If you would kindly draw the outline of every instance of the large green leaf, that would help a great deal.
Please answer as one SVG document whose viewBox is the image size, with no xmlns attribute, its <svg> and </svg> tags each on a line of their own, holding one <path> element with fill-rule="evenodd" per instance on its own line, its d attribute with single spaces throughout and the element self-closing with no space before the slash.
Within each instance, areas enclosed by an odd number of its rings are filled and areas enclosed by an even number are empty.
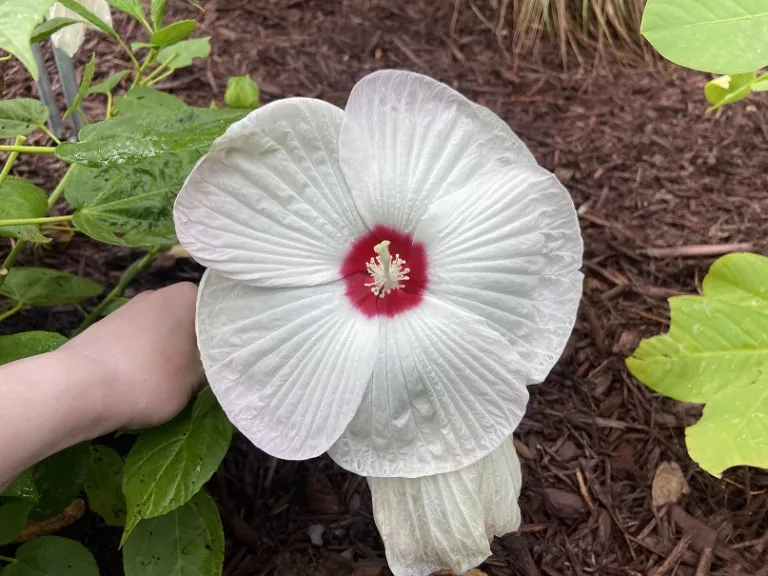
<svg viewBox="0 0 768 576">
<path fill-rule="evenodd" d="M 193 151 L 169 154 L 148 160 L 141 164 L 110 168 L 88 168 L 80 165 L 73 168 L 65 189 L 66 198 L 77 210 L 74 215 L 73 224 L 78 230 L 99 241 L 115 245 L 143 247 L 150 246 L 172 246 L 176 241 L 173 219 L 173 203 L 184 181 L 201 154 Z"/>
<path fill-rule="evenodd" d="M 16 553 L 16 561 L 5 568 L 2 576 L 99 576 L 98 567 L 91 553 L 81 544 L 75 541 L 56 536 L 44 536 L 34 539 L 22 545 Z"/>
<path fill-rule="evenodd" d="M 10 335 L 0 336 L 0 365 L 6 364 L 21 359 L 52 351 L 56 349 L 66 342 L 67 338 L 57 333 L 42 331 L 28 331 Z"/>
<path fill-rule="evenodd" d="M 95 71 L 95 53 L 93 53 L 89 61 L 85 66 L 81 82 L 75 97 L 70 107 L 65 112 L 61 119 L 65 119 L 78 110 L 82 102 L 89 90 Z"/>
<path fill-rule="evenodd" d="M 753 71 L 749 73 L 729 75 L 721 76 L 708 82 L 705 86 L 705 95 L 708 102 L 712 105 L 707 111 L 712 111 L 724 105 L 740 101 L 747 97 L 750 93 L 752 84 L 756 77 L 756 73 Z"/>
<path fill-rule="evenodd" d="M 768 466 L 768 359 L 768 258 L 752 254 L 731 254 L 716 261 L 703 281 L 703 296 L 671 298 L 670 303 L 672 320 L 669 333 L 642 342 L 627 363 L 632 374 L 655 391 L 682 401 L 706 404 L 703 418 L 686 432 L 690 455 L 708 472 L 718 476 L 726 467 L 741 464 Z"/>
<path fill-rule="evenodd" d="M 130 71 L 126 70 L 122 70 L 113 74 L 102 82 L 92 86 L 88 90 L 88 94 L 110 94 L 122 79 L 130 74 Z"/>
<path fill-rule="evenodd" d="M 184 101 L 170 94 L 147 87 L 140 86 L 131 89 L 123 95 L 119 96 L 115 99 L 115 109 L 122 114 L 134 115 L 139 114 L 153 114 L 172 115 L 187 109 L 188 107 Z"/>
<path fill-rule="evenodd" d="M 150 43 L 161 48 L 163 48 L 174 45 L 188 37 L 195 29 L 197 23 L 193 20 L 182 20 L 171 24 L 155 32 L 150 39 Z"/>
<path fill-rule="evenodd" d="M 27 134 L 43 126 L 47 120 L 49 112 L 47 107 L 43 103 L 38 100 L 26 98 L 17 98 L 19 99 L 4 100 L 0 101 L 0 139 L 4 139 Z"/>
<path fill-rule="evenodd" d="M 39 502 L 39 495 L 35 483 L 33 470 L 30 468 L 21 473 L 0 495 L 0 499 L 15 499 L 24 500 L 33 503 Z"/>
<path fill-rule="evenodd" d="M 101 516 L 109 526 L 121 526 L 125 525 L 126 509 L 125 499 L 122 492 L 122 476 L 124 465 L 123 460 L 117 452 L 106 446 L 91 446 L 91 456 L 88 466 L 84 486 L 87 495 L 90 508 Z"/>
<path fill-rule="evenodd" d="M 28 267 L 15 267 L 10 269 L 4 283 L 0 288 L 0 295 L 6 296 L 26 306 L 53 306 L 77 303 L 85 299 L 100 295 L 103 291 L 103 287 L 99 284 L 87 279 L 64 272 L 46 268 Z"/>
<path fill-rule="evenodd" d="M 765 0 L 648 0 L 643 16 L 641 32 L 661 55 L 679 65 L 696 70 L 721 74 L 749 73 L 768 64 L 768 7 Z"/>
<path fill-rule="evenodd" d="M 0 546 L 7 544 L 13 541 L 24 528 L 27 523 L 30 509 L 32 505 L 30 502 L 19 500 L 0 505 Z"/>
<path fill-rule="evenodd" d="M 226 453 L 231 441 L 232 427 L 210 389 L 205 389 L 185 411 L 166 425 L 142 433 L 127 457 L 123 479 L 123 491 L 126 497 L 128 512 L 126 537 L 138 519 L 152 518 L 168 513 L 189 501 L 218 468 Z"/>
<path fill-rule="evenodd" d="M 151 114 L 126 116 L 108 120 L 81 132 L 82 141 L 78 143 L 64 142 L 56 148 L 56 155 L 64 161 L 93 167 L 135 164 L 166 153 L 207 147 L 233 123 L 244 116 L 245 111 L 190 108 L 170 116 Z"/>
<path fill-rule="evenodd" d="M 224 538 L 221 520 L 215 504 L 207 494 L 200 492 L 185 505 L 163 516 L 141 521 L 125 544 L 123 557 L 125 576 L 218 576 L 222 574 L 224 551 Z"/>
<path fill-rule="evenodd" d="M 39 42 L 49 37 L 60 30 L 71 25 L 78 23 L 79 21 L 71 18 L 61 17 L 56 17 L 39 24 L 34 30 L 30 42 L 32 44 Z"/>
<path fill-rule="evenodd" d="M 31 517 L 36 520 L 46 520 L 62 512 L 79 494 L 82 490 L 90 457 L 90 451 L 87 443 L 81 443 L 59 452 L 45 459 L 34 466 L 34 473 L 35 483 L 40 495 L 39 503 L 32 509 Z"/>
<path fill-rule="evenodd" d="M 20 177 L 8 176 L 0 187 L 0 220 L 44 217 L 48 211 L 48 198 L 44 191 L 30 182 Z M 40 243 L 47 243 L 51 240 L 41 234 L 37 225 L 30 225 L 26 226 L 10 226 L 0 227 L 0 237 L 15 238 Z"/>
<path fill-rule="evenodd" d="M 237 108 L 252 110 L 259 106 L 259 87 L 248 74 L 244 76 L 232 77 L 228 79 L 225 95 L 225 102 L 228 107 Z"/>
<path fill-rule="evenodd" d="M 169 69 L 176 69 L 192 65 L 195 58 L 205 58 L 209 56 L 211 48 L 210 43 L 210 37 L 203 37 L 182 41 L 160 51 L 157 57 L 157 61 L 167 64 Z"/>
<path fill-rule="evenodd" d="M 22 62 L 34 79 L 38 79 L 38 69 L 31 50 L 30 41 L 33 31 L 53 4 L 55 0 L 0 0 L 0 49 L 11 53 Z"/>
</svg>

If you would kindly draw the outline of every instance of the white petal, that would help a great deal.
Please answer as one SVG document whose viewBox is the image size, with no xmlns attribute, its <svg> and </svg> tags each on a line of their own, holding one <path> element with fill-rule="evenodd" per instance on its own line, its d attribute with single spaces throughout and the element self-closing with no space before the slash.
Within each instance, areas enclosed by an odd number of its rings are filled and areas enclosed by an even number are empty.
<svg viewBox="0 0 768 576">
<path fill-rule="evenodd" d="M 524 368 L 511 345 L 481 319 L 455 307 L 427 297 L 417 308 L 395 317 L 380 317 L 380 349 L 369 387 L 358 411 L 347 429 L 328 452 L 340 466 L 361 475 L 416 477 L 459 469 L 488 454 L 513 432 L 522 418 L 528 398 L 524 377 Z"/>
<path fill-rule="evenodd" d="M 181 243 L 198 262 L 227 276 L 261 286 L 310 286 L 339 279 L 342 260 L 353 241 L 366 232 L 340 170 L 337 140 L 343 114 L 340 109 L 319 100 L 294 98 L 267 104 L 230 127 L 192 171 L 177 199 L 174 212 L 177 233 Z"/>
<path fill-rule="evenodd" d="M 512 441 L 508 438 L 501 446 L 479 461 L 457 471 L 414 479 L 368 477 L 372 493 L 374 517 L 384 542 L 389 567 L 395 576 L 425 576 L 441 570 L 451 569 L 456 573 L 462 573 L 479 565 L 491 554 L 489 542 L 494 536 L 504 535 L 517 529 L 520 524 L 520 510 L 517 502 L 522 482 L 520 466 Z"/>
<path fill-rule="evenodd" d="M 82 23 L 84 24 L 73 24 L 62 29 L 52 35 L 52 41 L 54 45 L 71 57 L 74 55 L 83 43 L 85 38 L 85 33 L 87 28 L 96 29 L 94 25 Z M 108 25 L 112 25 L 112 19 L 109 4 L 104 0 L 79 0 L 78 3 L 82 5 L 104 21 Z M 81 16 L 56 2 L 48 11 L 47 18 L 50 19 L 58 17 L 69 18 L 85 22 Z"/>
<path fill-rule="evenodd" d="M 505 336 L 529 368 L 528 383 L 540 382 L 552 368 L 565 346 L 573 327 L 582 289 L 581 261 L 582 243 L 577 216 L 570 196 L 554 176 L 536 165 L 518 165 L 489 173 L 431 207 L 417 229 L 414 239 L 424 244 L 429 258 L 429 293 L 484 318 Z"/>
<path fill-rule="evenodd" d="M 471 102 L 454 90 L 425 76 L 405 71 L 385 70 L 366 76 L 353 88 L 347 105 L 340 140 L 341 165 L 363 219 L 370 228 L 379 225 L 392 226 L 410 234 L 432 202 L 462 186 L 492 166 L 534 162 L 533 157 L 505 123 L 491 112 Z"/>
<path fill-rule="evenodd" d="M 211 387 L 228 416 L 238 429 L 258 447 L 277 457 L 287 459 L 305 459 L 324 453 L 340 435 L 357 410 L 374 366 L 378 342 L 378 326 L 376 320 L 363 317 L 347 303 L 342 281 L 314 287 L 291 289 L 269 289 L 253 287 L 208 270 L 200 286 L 197 314 L 197 335 L 204 367 Z"/>
</svg>

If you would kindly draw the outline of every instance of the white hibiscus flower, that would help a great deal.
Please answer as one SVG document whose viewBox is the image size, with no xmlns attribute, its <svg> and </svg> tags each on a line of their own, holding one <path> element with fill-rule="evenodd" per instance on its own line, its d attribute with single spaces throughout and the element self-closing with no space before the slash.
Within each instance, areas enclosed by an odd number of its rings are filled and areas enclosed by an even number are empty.
<svg viewBox="0 0 768 576">
<path fill-rule="evenodd" d="M 58 31 L 52 35 L 52 43 L 70 57 L 74 56 L 85 40 L 85 36 L 87 28 L 96 29 L 93 25 L 86 22 L 80 15 L 56 2 L 48 11 L 47 18 L 52 19 L 57 17 L 68 18 L 80 21 L 79 23 L 70 25 Z M 106 23 L 111 26 L 112 20 L 109 4 L 104 0 L 75 0 L 81 5 L 90 11 Z"/>
<path fill-rule="evenodd" d="M 511 507 L 492 510 L 487 505 L 520 490 L 511 469 L 497 483 L 480 481 L 481 472 L 517 460 L 503 444 L 521 420 L 527 401 L 526 385 L 542 381 L 558 358 L 572 329 L 581 290 L 581 241 L 576 214 L 568 193 L 551 174 L 538 166 L 524 145 L 498 117 L 444 85 L 418 74 L 385 70 L 367 76 L 353 88 L 345 111 L 318 100 L 295 98 L 270 103 L 229 128 L 192 171 L 175 204 L 178 239 L 194 258 L 209 268 L 201 284 L 197 318 L 199 344 L 210 385 L 233 423 L 257 446 L 279 458 L 306 459 L 327 451 L 344 468 L 370 478 L 377 518 L 393 564 L 418 566 L 397 576 L 450 560 L 465 568 L 487 551 L 487 536 L 517 523 Z M 419 561 L 389 527 L 421 506 L 425 515 L 411 522 L 431 522 L 460 486 L 463 491 L 461 510 L 475 515 L 470 531 L 481 536 L 457 550 L 438 550 L 459 543 L 441 536 L 430 545 L 424 540 Z M 401 502 L 418 500 L 417 493 L 436 502 L 402 509 Z"/>
</svg>

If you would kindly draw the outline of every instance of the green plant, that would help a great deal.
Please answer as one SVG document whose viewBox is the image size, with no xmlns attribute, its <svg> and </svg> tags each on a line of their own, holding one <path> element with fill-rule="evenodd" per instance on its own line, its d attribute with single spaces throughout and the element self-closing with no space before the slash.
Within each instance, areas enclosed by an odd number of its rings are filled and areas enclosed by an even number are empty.
<svg viewBox="0 0 768 576">
<path fill-rule="evenodd" d="M 654 390 L 677 400 L 705 405 L 701 421 L 686 430 L 686 442 L 690 455 L 706 471 L 718 476 L 727 468 L 737 465 L 750 465 L 768 468 L 768 293 L 768 258 L 753 253 L 725 255 L 713 264 L 702 283 L 702 295 L 670 298 L 671 324 L 668 334 L 644 340 L 626 363 L 633 375 Z M 751 92 L 768 89 L 768 75 L 759 75 L 756 70 L 768 63 L 768 13 L 765 0 L 648 0 L 642 26 L 643 34 L 662 55 L 678 64 L 696 70 L 724 74 L 706 84 L 705 95 L 712 109 L 743 99 Z"/>
<path fill-rule="evenodd" d="M 210 54 L 210 38 L 189 38 L 197 26 L 193 19 L 164 24 L 167 0 L 151 0 L 149 14 L 139 0 L 107 0 L 110 6 L 136 19 L 146 33 L 146 41 L 127 45 L 110 24 L 85 7 L 101 0 L 58 0 L 78 17 L 43 20 L 55 0 L 0 0 L 0 47 L 19 59 L 34 78 L 39 75 L 29 45 L 85 21 L 120 44 L 132 66 L 92 85 L 98 66 L 93 55 L 85 67 L 77 96 L 67 115 L 78 112 L 84 98 L 106 98 L 104 117 L 80 130 L 78 142 L 59 142 L 46 127 L 48 109 L 35 99 L 0 100 L 0 139 L 14 138 L 13 143 L 0 145 L 7 158 L 0 174 L 0 238 L 10 239 L 11 248 L 0 267 L 0 322 L 26 308 L 74 305 L 84 316 L 72 334 L 32 331 L 0 336 L 0 365 L 54 349 L 126 301 L 122 294 L 127 285 L 162 252 L 177 244 L 172 217 L 172 204 L 187 174 L 217 136 L 247 112 L 258 105 L 258 88 L 249 78 L 233 80 L 226 99 L 231 108 L 197 108 L 152 87 L 178 69 Z M 0 497 L 0 546 L 14 541 L 29 520 L 42 520 L 60 513 L 84 489 L 92 510 L 113 526 L 123 526 L 124 562 L 127 576 L 161 574 L 220 575 L 223 561 L 223 533 L 216 507 L 201 488 L 217 469 L 229 446 L 233 430 L 209 389 L 204 389 L 180 415 L 164 426 L 141 433 L 125 459 L 106 444 L 79 444 L 47 459 L 22 474 Z M 49 243 L 51 232 L 63 229 L 83 234 L 99 242 L 142 252 L 111 291 L 88 279 L 53 269 L 17 266 L 17 259 L 25 247 Z M 3 576 L 42 574 L 89 576 L 99 573 L 92 556 L 80 543 L 54 536 L 43 536 L 21 545 L 14 557 L 0 556 Z M 51 154 L 70 166 L 50 194 L 25 179 L 10 174 L 20 154 Z M 39 129 L 52 138 L 54 146 L 27 145 L 24 138 Z M 180 548 L 195 543 L 194 554 L 179 554 Z"/>
</svg>

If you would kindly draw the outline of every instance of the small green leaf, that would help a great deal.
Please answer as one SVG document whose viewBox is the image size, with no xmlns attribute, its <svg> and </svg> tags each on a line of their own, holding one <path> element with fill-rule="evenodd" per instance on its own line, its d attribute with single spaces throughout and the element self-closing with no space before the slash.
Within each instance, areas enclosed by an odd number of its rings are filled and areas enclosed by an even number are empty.
<svg viewBox="0 0 768 576">
<path fill-rule="evenodd" d="M 225 94 L 225 101 L 226 105 L 232 108 L 238 108 L 251 110 L 256 109 L 259 105 L 259 86 L 247 75 L 243 76 L 228 78 L 227 88 Z"/>
<path fill-rule="evenodd" d="M 661 55 L 678 65 L 697 70 L 719 74 L 749 73 L 768 64 L 768 11 L 764 0 L 648 0 L 643 14 L 641 32 Z"/>
<path fill-rule="evenodd" d="M 751 86 L 752 91 L 762 92 L 763 91 L 768 91 L 768 74 L 763 74 L 754 81 Z"/>
<path fill-rule="evenodd" d="M 131 72 L 127 70 L 123 70 L 112 75 L 102 82 L 92 86 L 88 90 L 88 94 L 107 94 L 111 93 L 124 77 L 125 78 Z"/>
<path fill-rule="evenodd" d="M 0 546 L 5 545 L 13 541 L 25 527 L 27 523 L 30 510 L 32 503 L 18 500 L 0 506 Z"/>
<path fill-rule="evenodd" d="M 713 105 L 706 111 L 710 112 L 724 105 L 736 102 L 742 100 L 748 96 L 751 90 L 751 86 L 756 77 L 755 71 L 749 73 L 721 76 L 708 82 L 705 86 L 705 95 L 708 102 Z"/>
<path fill-rule="evenodd" d="M 81 443 L 59 452 L 45 459 L 34 466 L 35 483 L 40 495 L 39 503 L 32 509 L 30 516 L 35 520 L 47 520 L 60 513 L 78 496 L 82 489 L 90 457 L 90 451 L 87 443 Z"/>
<path fill-rule="evenodd" d="M 16 552 L 16 561 L 5 568 L 2 576 L 99 576 L 98 567 L 91 553 L 81 544 L 75 541 L 56 536 L 41 536 L 22 545 Z"/>
<path fill-rule="evenodd" d="M 188 107 L 186 103 L 180 99 L 172 95 L 149 87 L 139 86 L 131 89 L 123 95 L 119 96 L 115 99 L 115 109 L 122 114 L 128 114 L 132 115 L 159 112 L 165 115 L 171 114 L 176 111 L 186 110 Z"/>
<path fill-rule="evenodd" d="M 39 77 L 38 70 L 30 45 L 30 39 L 37 24 L 41 21 L 48 10 L 53 4 L 55 0 L 25 0 L 21 2 L 17 0 L 0 0 L 0 48 L 14 55 L 27 69 L 36 81 Z"/>
<path fill-rule="evenodd" d="M 109 4 L 117 10 L 129 15 L 146 27 L 149 28 L 141 1 L 142 0 L 106 0 L 108 4 Z"/>
<path fill-rule="evenodd" d="M 95 70 L 95 54 L 94 52 L 85 67 L 82 80 L 74 100 L 70 108 L 66 110 L 61 119 L 65 119 L 78 110 L 90 87 Z"/>
<path fill-rule="evenodd" d="M 84 485 L 90 508 L 101 516 L 109 526 L 121 526 L 125 525 L 126 509 L 125 499 L 122 492 L 122 478 L 124 463 L 119 454 L 107 446 L 92 446 L 90 459 Z"/>
<path fill-rule="evenodd" d="M 0 336 L 0 365 L 6 364 L 18 360 L 55 350 L 68 340 L 67 338 L 57 333 L 42 331 L 28 331 L 10 335 Z"/>
<path fill-rule="evenodd" d="M 150 39 L 150 43 L 162 48 L 174 45 L 188 37 L 195 29 L 197 23 L 193 20 L 181 20 L 156 31 Z"/>
<path fill-rule="evenodd" d="M 632 374 L 655 391 L 682 401 L 706 404 L 703 418 L 686 432 L 690 455 L 708 472 L 718 475 L 727 467 L 738 465 L 768 466 L 768 319 L 768 258 L 753 254 L 730 254 L 715 262 L 703 282 L 703 296 L 670 298 L 671 324 L 668 334 L 643 341 L 626 363 Z"/>
<path fill-rule="evenodd" d="M 18 98 L 20 99 L 4 100 L 0 101 L 0 139 L 5 139 L 28 134 L 44 125 L 48 118 L 49 111 L 45 105 L 38 100 L 26 98 Z"/>
<path fill-rule="evenodd" d="M 114 312 L 129 302 L 131 298 L 121 297 L 115 297 L 110 303 L 109 305 L 104 308 L 101 312 L 101 316 L 104 317 Z"/>
<path fill-rule="evenodd" d="M 167 47 L 160 51 L 157 58 L 160 63 L 168 63 L 169 69 L 175 69 L 190 66 L 195 58 L 205 58 L 209 56 L 211 48 L 210 43 L 210 37 L 203 37 L 182 41 L 172 46 Z"/>
<path fill-rule="evenodd" d="M 49 37 L 60 30 L 66 27 L 79 22 L 79 21 L 71 18 L 57 17 L 52 19 L 47 20 L 36 27 L 33 32 L 29 43 L 33 44 L 39 42 Z"/>
<path fill-rule="evenodd" d="M 0 288 L 0 294 L 8 297 L 27 306 L 53 306 L 76 303 L 88 298 L 97 296 L 103 292 L 103 287 L 99 284 L 87 279 L 64 272 L 46 268 L 30 267 L 14 267 L 9 270 L 5 282 Z"/>
<path fill-rule="evenodd" d="M 47 196 L 43 190 L 26 180 L 19 177 L 9 176 L 0 186 L 0 220 L 44 217 L 48 211 Z M 12 238 L 41 243 L 47 243 L 51 240 L 41 234 L 37 225 L 30 225 L 26 226 L 10 226 L 0 227 L 0 237 Z"/>
<path fill-rule="evenodd" d="M 220 576 L 223 568 L 224 548 L 224 538 L 221 520 L 215 504 L 207 494 L 200 492 L 191 499 L 186 505 L 160 517 L 141 521 L 125 544 L 123 557 L 125 576 Z"/>
<path fill-rule="evenodd" d="M 34 482 L 34 475 L 32 469 L 27 469 L 18 476 L 5 491 L 0 494 L 0 498 L 5 499 L 15 499 L 24 500 L 33 504 L 39 502 L 39 495 Z"/>
<path fill-rule="evenodd" d="M 170 152 L 190 150 L 208 146 L 234 122 L 242 118 L 246 112 L 237 110 L 215 110 L 191 107 L 172 116 L 153 114 L 119 117 L 89 127 L 81 132 L 81 143 L 62 142 L 56 149 L 56 155 L 64 161 L 94 167 L 133 164 Z"/>
<path fill-rule="evenodd" d="M 162 27 L 163 22 L 166 10 L 168 0 L 151 0 L 151 5 L 150 10 L 152 23 L 155 29 L 158 29 Z"/>
<path fill-rule="evenodd" d="M 101 242 L 123 246 L 148 247 L 170 247 L 177 241 L 173 219 L 173 203 L 188 174 L 202 154 L 196 151 L 188 151 L 160 156 L 136 165 L 108 168 L 88 168 L 80 165 L 73 168 L 65 187 L 66 200 L 76 208 L 72 223 L 79 231 Z"/>
<path fill-rule="evenodd" d="M 124 537 L 128 535 L 128 529 L 136 520 L 156 517 L 172 511 L 189 501 L 210 478 L 219 466 L 229 447 L 232 435 L 232 427 L 210 389 L 206 388 L 199 395 L 194 403 L 172 421 L 161 427 L 142 433 L 126 459 L 123 481 L 123 491 L 126 497 L 128 512 L 128 526 Z"/>
<path fill-rule="evenodd" d="M 86 8 L 76 0 L 57 0 L 59 4 L 71 10 L 82 17 L 85 20 L 103 32 L 115 38 L 119 38 L 119 37 L 115 30 L 92 12 Z"/>
</svg>

